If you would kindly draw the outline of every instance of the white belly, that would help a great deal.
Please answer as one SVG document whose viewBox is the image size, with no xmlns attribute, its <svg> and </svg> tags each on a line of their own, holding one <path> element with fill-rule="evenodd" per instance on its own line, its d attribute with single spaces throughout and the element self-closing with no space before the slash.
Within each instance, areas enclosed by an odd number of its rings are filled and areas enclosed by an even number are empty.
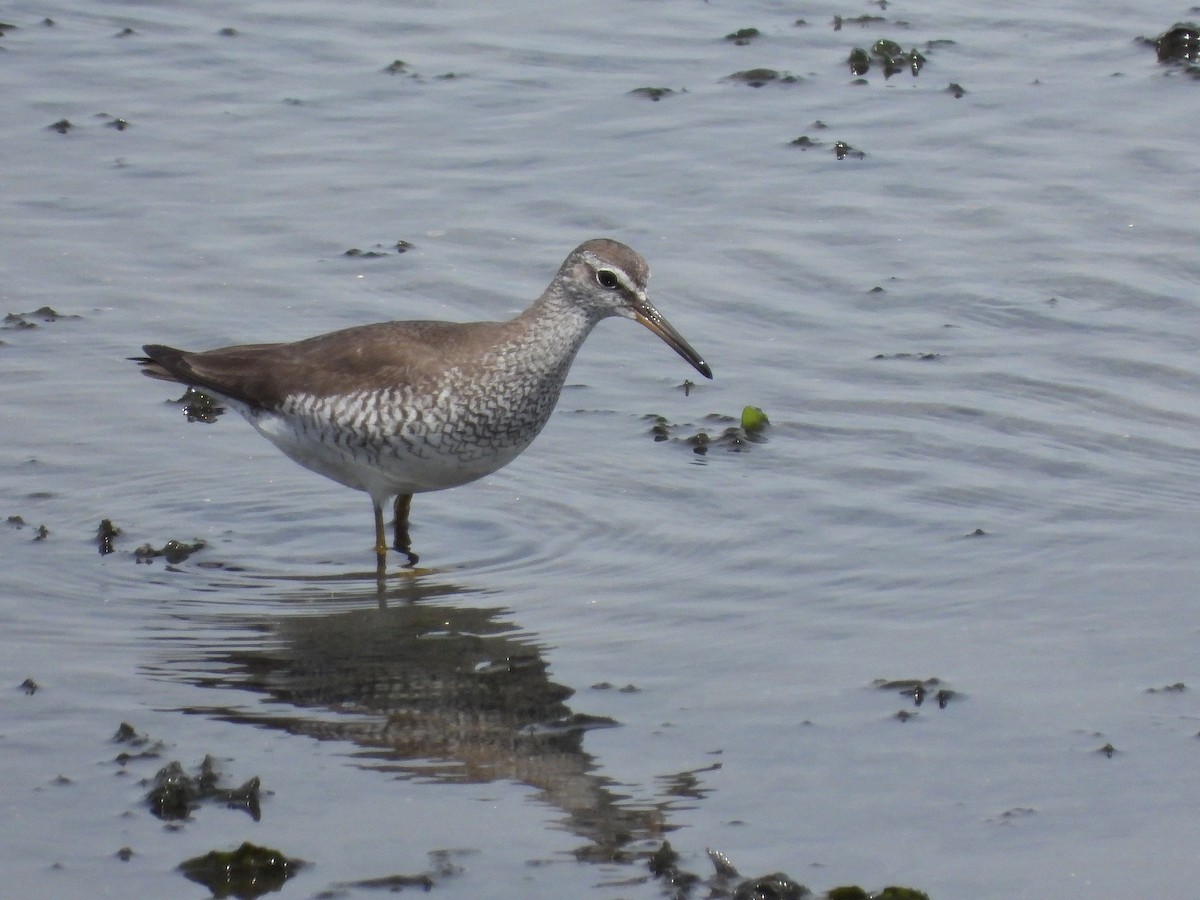
<svg viewBox="0 0 1200 900">
<path fill-rule="evenodd" d="M 452 441 L 438 431 L 420 423 L 410 427 L 399 427 L 392 431 L 374 426 L 368 439 L 356 430 L 340 429 L 292 415 L 250 408 L 236 401 L 227 399 L 259 432 L 296 463 L 348 487 L 367 492 L 377 504 L 395 495 L 430 492 L 459 486 L 489 475 L 515 459 L 531 442 L 536 433 L 507 446 Z"/>
</svg>

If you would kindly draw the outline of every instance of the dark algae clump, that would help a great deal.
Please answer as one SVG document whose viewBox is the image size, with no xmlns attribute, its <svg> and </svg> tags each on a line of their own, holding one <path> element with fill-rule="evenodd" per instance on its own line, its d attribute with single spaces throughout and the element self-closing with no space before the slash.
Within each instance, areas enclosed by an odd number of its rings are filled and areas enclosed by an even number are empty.
<svg viewBox="0 0 1200 900">
<path fill-rule="evenodd" d="M 232 808 L 244 809 L 256 822 L 261 818 L 260 796 L 260 779 L 255 775 L 237 788 L 220 787 L 221 775 L 212 756 L 207 755 L 195 775 L 189 775 L 178 761 L 171 762 L 158 771 L 146 799 L 152 813 L 160 819 L 172 821 L 185 819 L 204 802 L 214 802 Z"/>
<path fill-rule="evenodd" d="M 38 327 L 38 323 L 48 324 L 69 319 L 80 319 L 78 315 L 63 314 L 48 306 L 44 306 L 31 312 L 6 314 L 0 327 L 9 330 L 20 330 Z M 70 123 L 63 120 L 66 129 L 73 127 Z M 55 128 L 63 123 L 56 123 Z"/>
<path fill-rule="evenodd" d="M 704 419 L 721 428 L 720 434 L 710 434 L 708 429 L 702 428 L 688 435 L 693 426 L 675 424 L 661 416 L 648 416 L 652 422 L 650 433 L 656 442 L 676 441 L 690 447 L 696 455 L 705 455 L 713 448 L 722 448 L 732 452 L 743 452 L 750 449 L 750 444 L 767 442 L 766 433 L 770 423 L 765 413 L 758 407 L 748 406 L 743 409 L 740 419 L 712 413 Z"/>
<path fill-rule="evenodd" d="M 750 27 L 740 29 L 725 36 L 724 40 L 739 46 L 745 46 L 761 36 L 761 32 L 757 28 Z"/>
<path fill-rule="evenodd" d="M 1153 41 L 1159 62 L 1176 62 L 1197 63 L 1200 56 L 1200 27 L 1192 23 L 1177 23 Z"/>
<path fill-rule="evenodd" d="M 137 548 L 134 552 L 135 559 L 140 564 L 151 564 L 154 559 L 162 557 L 169 564 L 177 564 L 185 561 L 193 554 L 204 548 L 207 544 L 202 540 L 198 540 L 188 543 L 172 539 L 166 542 L 161 548 L 156 548 L 147 543 Z"/>
<path fill-rule="evenodd" d="M 767 68 L 756 68 L 734 72 L 723 80 L 758 88 L 770 83 L 785 84 L 793 84 L 801 81 L 798 77 L 789 73 Z"/>
<path fill-rule="evenodd" d="M 926 57 L 914 47 L 907 52 L 897 43 L 889 39 L 879 39 L 874 43 L 869 51 L 858 46 L 851 50 L 847 62 L 853 75 L 861 77 L 866 74 L 874 64 L 881 68 L 886 79 L 907 69 L 914 77 L 919 75 L 921 68 L 926 64 Z"/>
<path fill-rule="evenodd" d="M 955 691 L 945 686 L 940 679 L 933 677 L 926 679 L 900 679 L 896 680 L 876 679 L 873 683 L 873 687 L 886 691 L 894 691 L 912 700 L 914 706 L 921 707 L 927 698 L 932 698 L 940 709 L 945 709 L 957 696 Z"/>
<path fill-rule="evenodd" d="M 856 885 L 836 886 L 823 895 L 814 894 L 808 887 L 795 881 L 783 871 L 755 877 L 744 877 L 721 851 L 709 848 L 705 852 L 714 869 L 714 874 L 706 878 L 683 867 L 682 856 L 665 840 L 662 845 L 647 858 L 647 865 L 652 876 L 670 890 L 669 896 L 683 900 L 690 898 L 711 900 L 817 900 L 931 900 L 924 892 L 907 887 L 889 886 L 873 894 Z"/>
<path fill-rule="evenodd" d="M 673 89 L 662 87 L 643 87 L 630 90 L 629 95 L 651 100 L 657 102 L 676 93 Z"/>
<path fill-rule="evenodd" d="M 178 867 L 187 878 L 208 888 L 215 898 L 255 898 L 271 892 L 279 891 L 287 880 L 295 875 L 305 864 L 302 860 L 289 858 L 277 850 L 245 842 L 233 851 L 211 851 L 205 855 L 184 861 Z"/>
<path fill-rule="evenodd" d="M 102 520 L 97 530 L 96 539 L 100 555 L 108 555 L 114 552 L 114 544 L 115 540 L 121 533 L 120 529 L 113 525 L 112 521 L 106 518 Z"/>
<path fill-rule="evenodd" d="M 928 61 L 926 55 L 936 48 L 954 44 L 951 40 L 939 39 L 927 41 L 923 46 L 923 51 L 913 47 L 906 50 L 897 42 L 888 38 L 879 38 L 868 48 L 857 46 L 851 49 L 846 60 L 852 74 L 858 78 L 863 78 L 873 68 L 881 69 L 886 80 L 906 70 L 916 78 Z"/>
<path fill-rule="evenodd" d="M 1195 79 L 1200 79 L 1200 26 L 1190 22 L 1179 22 L 1155 38 L 1137 37 L 1138 42 L 1154 48 L 1159 63 L 1169 66 L 1168 74 L 1181 72 Z"/>
<path fill-rule="evenodd" d="M 203 424 L 213 424 L 226 410 L 214 397 L 192 387 L 188 387 L 176 403 L 180 404 L 183 412 L 188 422 L 199 422 Z"/>
<path fill-rule="evenodd" d="M 856 149 L 844 141 L 835 141 L 834 146 L 834 152 L 835 156 L 839 161 L 848 158 L 863 159 L 866 155 L 864 151 Z"/>
</svg>

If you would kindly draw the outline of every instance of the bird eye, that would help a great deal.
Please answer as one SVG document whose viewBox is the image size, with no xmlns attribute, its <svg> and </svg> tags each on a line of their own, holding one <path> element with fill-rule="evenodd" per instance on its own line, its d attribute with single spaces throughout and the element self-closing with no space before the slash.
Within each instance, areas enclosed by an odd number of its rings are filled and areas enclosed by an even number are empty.
<svg viewBox="0 0 1200 900">
<path fill-rule="evenodd" d="M 603 287 L 607 289 L 615 289 L 619 284 L 619 279 L 613 271 L 606 269 L 599 269 L 596 274 L 597 282 Z"/>
</svg>

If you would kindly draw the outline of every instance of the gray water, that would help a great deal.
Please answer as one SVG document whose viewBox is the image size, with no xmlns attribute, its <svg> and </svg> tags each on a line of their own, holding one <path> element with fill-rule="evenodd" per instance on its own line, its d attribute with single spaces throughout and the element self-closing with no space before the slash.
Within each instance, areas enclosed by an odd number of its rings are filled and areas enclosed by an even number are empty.
<svg viewBox="0 0 1200 900">
<path fill-rule="evenodd" d="M 553 4 L 5 3 L 0 51 L 0 313 L 54 309 L 68 318 L 0 331 L 0 513 L 23 520 L 0 530 L 0 864 L 6 897 L 208 897 L 175 869 L 183 860 L 250 841 L 308 862 L 282 896 L 378 896 L 360 880 L 430 872 L 439 897 L 655 898 L 670 890 L 650 877 L 645 856 L 669 839 L 684 869 L 708 877 L 711 846 L 749 877 L 782 870 L 820 895 L 838 884 L 909 885 L 936 898 L 1185 897 L 1200 878 L 1197 558 L 1200 554 L 1198 84 L 1141 42 L 1196 14 L 1175 3 L 889 3 L 557 2 Z M 533 300 L 575 243 L 602 234 L 630 243 L 650 260 L 654 301 L 714 367 L 715 381 L 680 390 L 692 371 L 643 328 L 606 321 L 587 342 L 550 427 L 518 462 L 482 482 L 413 502 L 413 541 L 428 571 L 375 583 L 368 500 L 294 466 L 234 416 L 189 425 L 170 386 L 142 379 L 128 359 L 147 341 L 192 348 L 291 338 L 388 318 L 501 319 Z M 173 827 L 150 815 L 145 780 L 172 759 L 192 772 L 209 752 L 230 786 L 261 777 L 262 819 L 210 802 Z M 845 58 L 883 36 L 925 52 L 921 74 L 851 76 Z M 768 412 L 766 441 L 699 455 L 683 440 L 702 429 L 715 438 L 748 403 Z M 207 542 L 185 562 L 138 564 L 134 548 L 172 539 Z M 922 706 L 878 680 L 940 678 Z M 800 78 L 754 88 L 723 79 L 758 66 Z M 99 555 L 94 534 L 105 517 L 121 529 L 113 555 Z M 151 742 L 137 749 L 110 740 L 123 721 Z M 739 47 L 722 36 L 753 25 L 763 36 Z M 674 89 L 658 103 L 628 92 L 643 86 Z M 834 29 L 834 15 L 886 18 Z M 656 414 L 680 440 L 653 441 Z M 838 161 L 835 140 L 865 153 Z"/>
</svg>

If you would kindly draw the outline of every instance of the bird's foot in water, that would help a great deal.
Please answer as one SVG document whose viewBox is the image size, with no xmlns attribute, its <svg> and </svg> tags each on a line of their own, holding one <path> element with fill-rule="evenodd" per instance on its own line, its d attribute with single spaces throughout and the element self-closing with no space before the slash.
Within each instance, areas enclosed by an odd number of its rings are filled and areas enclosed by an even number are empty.
<svg viewBox="0 0 1200 900">
<path fill-rule="evenodd" d="M 402 554 L 407 558 L 407 563 L 402 567 L 408 569 L 415 568 L 419 560 L 419 556 L 410 550 L 407 545 L 405 546 L 396 545 L 393 549 Z"/>
</svg>

